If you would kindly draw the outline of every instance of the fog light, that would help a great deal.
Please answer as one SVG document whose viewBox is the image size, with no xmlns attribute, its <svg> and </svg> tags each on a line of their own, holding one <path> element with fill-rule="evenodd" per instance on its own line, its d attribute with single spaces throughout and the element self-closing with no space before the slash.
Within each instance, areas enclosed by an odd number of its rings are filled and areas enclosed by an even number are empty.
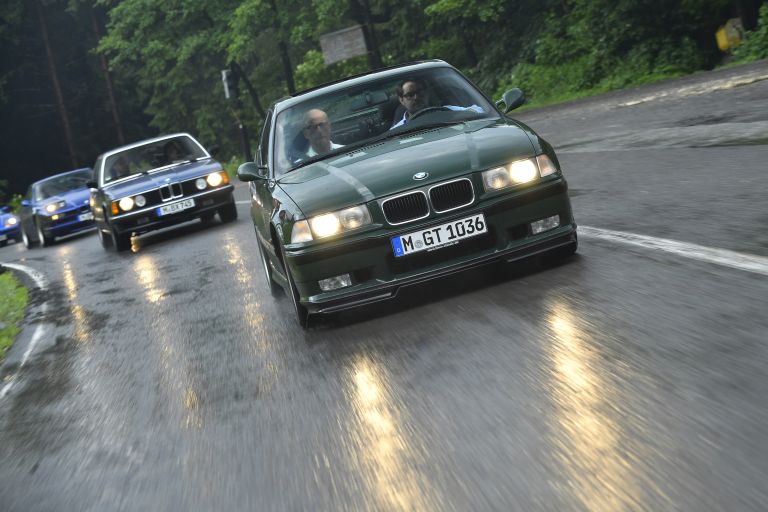
<svg viewBox="0 0 768 512">
<path fill-rule="evenodd" d="M 53 221 L 54 219 L 54 221 L 59 219 L 59 215 L 58 214 L 54 214 L 51 218 Z"/>
<path fill-rule="evenodd" d="M 349 286 L 352 284 L 351 279 L 349 274 L 344 274 L 342 275 L 325 279 L 319 281 L 319 285 L 322 291 L 326 292 Z"/>
<path fill-rule="evenodd" d="M 554 216 L 548 217 L 531 223 L 531 227 L 533 235 L 556 228 L 560 225 L 560 219 L 558 214 Z"/>
</svg>

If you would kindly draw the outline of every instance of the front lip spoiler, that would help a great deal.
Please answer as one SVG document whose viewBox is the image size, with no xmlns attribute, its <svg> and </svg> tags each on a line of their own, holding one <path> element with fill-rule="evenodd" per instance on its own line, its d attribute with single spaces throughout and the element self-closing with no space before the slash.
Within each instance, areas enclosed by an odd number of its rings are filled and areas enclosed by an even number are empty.
<svg viewBox="0 0 768 512">
<path fill-rule="evenodd" d="M 536 241 L 522 247 L 516 247 L 447 267 L 402 279 L 394 283 L 388 283 L 367 290 L 359 294 L 353 294 L 346 297 L 326 300 L 318 300 L 314 297 L 310 297 L 309 302 L 301 302 L 312 313 L 333 313 L 395 298 L 399 292 L 401 288 L 436 279 L 477 267 L 500 261 L 511 262 L 540 254 L 569 244 L 576 241 L 576 229 L 575 224 L 572 230 L 547 239 Z"/>
</svg>

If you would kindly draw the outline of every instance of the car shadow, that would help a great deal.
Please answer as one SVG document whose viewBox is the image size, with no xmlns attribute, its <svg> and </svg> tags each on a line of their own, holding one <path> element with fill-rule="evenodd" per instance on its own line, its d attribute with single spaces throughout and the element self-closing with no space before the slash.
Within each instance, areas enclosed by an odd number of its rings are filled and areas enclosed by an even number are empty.
<svg viewBox="0 0 768 512">
<path fill-rule="evenodd" d="M 135 253 L 155 245 L 159 245 L 164 243 L 181 237 L 190 236 L 213 228 L 217 228 L 235 224 L 237 221 L 226 223 L 222 222 L 217 218 L 207 221 L 203 221 L 199 219 L 194 219 L 184 223 L 178 224 L 140 235 L 131 238 L 131 252 Z"/>
<path fill-rule="evenodd" d="M 342 328 L 398 314 L 416 307 L 437 303 L 504 283 L 512 282 L 560 267 L 574 264 L 580 260 L 581 256 L 577 254 L 560 260 L 548 260 L 535 256 L 511 263 L 498 262 L 463 271 L 457 274 L 401 288 L 395 297 L 389 300 L 329 315 L 318 315 L 312 319 L 312 330 L 318 330 Z"/>
</svg>

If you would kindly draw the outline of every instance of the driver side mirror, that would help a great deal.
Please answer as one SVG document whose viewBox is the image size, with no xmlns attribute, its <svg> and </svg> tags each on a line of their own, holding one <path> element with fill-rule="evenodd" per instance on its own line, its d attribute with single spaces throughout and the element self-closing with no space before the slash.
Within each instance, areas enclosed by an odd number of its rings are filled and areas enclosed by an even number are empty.
<svg viewBox="0 0 768 512">
<path fill-rule="evenodd" d="M 237 172 L 237 176 L 241 181 L 248 182 L 258 180 L 262 180 L 267 178 L 267 166 L 263 165 L 258 165 L 254 162 L 247 162 L 239 165 Z"/>
<path fill-rule="evenodd" d="M 525 101 L 525 97 L 523 91 L 518 88 L 514 88 L 505 92 L 500 100 L 496 101 L 496 106 L 500 108 L 504 103 L 505 107 L 503 111 L 505 114 L 521 106 Z"/>
</svg>

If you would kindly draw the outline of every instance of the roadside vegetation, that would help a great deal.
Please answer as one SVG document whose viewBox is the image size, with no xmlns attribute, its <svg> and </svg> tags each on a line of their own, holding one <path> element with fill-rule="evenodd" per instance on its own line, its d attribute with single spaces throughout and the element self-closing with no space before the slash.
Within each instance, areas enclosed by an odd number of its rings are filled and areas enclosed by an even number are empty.
<svg viewBox="0 0 768 512">
<path fill-rule="evenodd" d="M 31 181 L 64 170 L 92 164 L 96 155 L 112 147 L 162 133 L 188 131 L 208 146 L 220 145 L 222 160 L 240 158 L 239 123 L 247 126 L 253 151 L 269 103 L 301 89 L 374 68 L 428 58 L 441 58 L 458 67 L 494 99 L 510 87 L 522 87 L 533 107 L 714 68 L 726 60 L 742 62 L 768 57 L 768 1 L 759 0 L 413 0 L 201 0 L 154 2 L 143 0 L 7 0 L 0 28 L 4 57 L 0 72 L 0 109 L 4 119 L 15 120 L 0 126 L 0 166 L 8 177 L 6 200 L 24 191 Z M 369 54 L 326 65 L 320 42 L 325 34 L 358 25 L 369 33 Z M 744 43 L 731 56 L 718 49 L 715 32 L 729 20 L 738 17 L 747 31 Z M 221 71 L 228 68 L 240 74 L 238 101 L 225 99 Z"/>
<path fill-rule="evenodd" d="M 28 295 L 26 290 L 18 281 L 11 272 L 5 271 L 0 266 L 0 302 L 0 360 L 4 359 L 6 351 L 10 348 L 18 332 L 18 324 L 22 320 L 28 300 Z"/>
</svg>

